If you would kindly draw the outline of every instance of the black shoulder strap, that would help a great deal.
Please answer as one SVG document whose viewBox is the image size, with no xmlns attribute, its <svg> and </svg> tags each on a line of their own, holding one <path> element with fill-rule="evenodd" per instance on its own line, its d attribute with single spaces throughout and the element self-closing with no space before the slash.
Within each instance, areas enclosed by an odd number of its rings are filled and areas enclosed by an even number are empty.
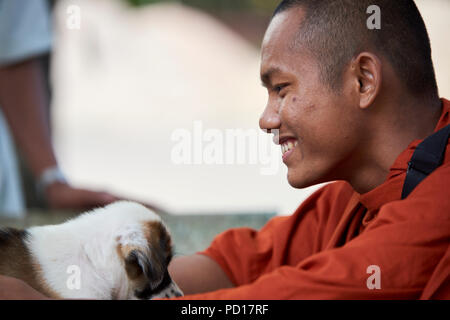
<svg viewBox="0 0 450 320">
<path fill-rule="evenodd" d="M 447 144 L 450 134 L 450 125 L 447 126 L 428 137 L 417 147 L 408 165 L 407 173 L 402 192 L 402 199 L 406 198 L 414 189 L 418 184 L 442 164 L 444 157 Z"/>
</svg>

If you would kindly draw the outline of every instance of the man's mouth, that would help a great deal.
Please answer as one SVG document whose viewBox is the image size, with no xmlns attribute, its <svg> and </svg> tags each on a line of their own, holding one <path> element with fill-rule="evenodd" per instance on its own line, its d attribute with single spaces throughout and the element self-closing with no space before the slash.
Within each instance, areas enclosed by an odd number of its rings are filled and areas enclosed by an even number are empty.
<svg viewBox="0 0 450 320">
<path fill-rule="evenodd" d="M 289 139 L 283 140 L 282 143 L 280 143 L 282 154 L 283 160 L 285 160 L 292 152 L 294 148 L 298 145 L 298 141 L 296 139 L 290 138 Z"/>
</svg>

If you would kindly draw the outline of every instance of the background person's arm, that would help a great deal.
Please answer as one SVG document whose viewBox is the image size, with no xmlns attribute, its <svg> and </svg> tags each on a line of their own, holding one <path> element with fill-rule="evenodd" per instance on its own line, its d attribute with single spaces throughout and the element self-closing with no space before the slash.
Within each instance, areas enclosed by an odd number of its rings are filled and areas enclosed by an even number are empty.
<svg viewBox="0 0 450 320">
<path fill-rule="evenodd" d="M 44 73 L 39 59 L 33 58 L 16 64 L 0 67 L 0 104 L 13 134 L 16 143 L 36 179 L 38 179 L 45 169 L 57 166 L 57 161 L 52 147 L 48 119 L 48 98 L 46 94 Z M 117 199 L 108 193 L 98 192 L 74 188 L 67 184 L 61 183 L 55 183 L 45 190 L 46 200 L 51 208 L 68 208 L 72 209 L 87 208 L 99 205 L 105 205 Z"/>
<path fill-rule="evenodd" d="M 45 79 L 41 64 L 38 59 L 31 59 L 17 64 L 0 67 L 0 104 L 8 121 L 8 125 L 13 133 L 15 140 L 28 162 L 28 164 L 34 176 L 39 176 L 45 169 L 56 165 L 56 160 L 51 147 L 47 109 L 48 101 L 46 96 Z"/>
</svg>

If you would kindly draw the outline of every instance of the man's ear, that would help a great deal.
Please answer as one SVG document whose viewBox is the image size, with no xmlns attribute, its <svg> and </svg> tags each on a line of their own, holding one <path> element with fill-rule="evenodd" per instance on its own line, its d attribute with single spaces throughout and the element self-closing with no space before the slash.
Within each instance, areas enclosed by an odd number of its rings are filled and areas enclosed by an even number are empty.
<svg viewBox="0 0 450 320">
<path fill-rule="evenodd" d="M 382 64 L 380 59 L 374 54 L 366 52 L 362 52 L 352 61 L 354 73 L 359 99 L 359 107 L 363 109 L 368 108 L 374 101 L 380 90 L 382 82 Z"/>
</svg>

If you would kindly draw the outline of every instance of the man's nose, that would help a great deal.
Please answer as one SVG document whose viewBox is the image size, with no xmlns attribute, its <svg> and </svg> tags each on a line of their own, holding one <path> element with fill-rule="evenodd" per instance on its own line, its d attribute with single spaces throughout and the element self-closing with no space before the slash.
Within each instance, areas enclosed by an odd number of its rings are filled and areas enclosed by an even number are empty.
<svg viewBox="0 0 450 320">
<path fill-rule="evenodd" d="M 262 130 L 267 130 L 268 134 L 270 131 L 275 129 L 279 129 L 281 125 L 281 121 L 278 109 L 269 103 L 266 107 L 259 120 L 259 125 Z"/>
</svg>

